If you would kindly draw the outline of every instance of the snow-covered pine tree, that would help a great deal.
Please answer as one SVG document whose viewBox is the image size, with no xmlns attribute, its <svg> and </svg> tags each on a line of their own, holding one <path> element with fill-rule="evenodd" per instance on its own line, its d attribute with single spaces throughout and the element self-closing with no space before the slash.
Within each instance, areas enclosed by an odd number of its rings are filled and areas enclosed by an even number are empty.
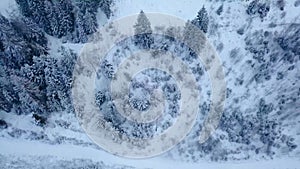
<svg viewBox="0 0 300 169">
<path fill-rule="evenodd" d="M 72 73 L 76 60 L 77 56 L 73 51 L 69 50 L 66 49 L 62 47 L 58 52 L 59 52 L 61 56 L 56 58 L 47 58 L 46 63 L 47 61 L 47 65 L 44 70 L 45 74 L 46 88 L 47 92 L 47 109 L 50 111 L 56 111 L 63 110 L 69 106 L 71 102 L 70 94 L 71 94 Z"/>
<path fill-rule="evenodd" d="M 13 90 L 13 86 L 12 82 L 10 78 L 10 68 L 4 65 L 0 62 L 0 110 L 5 110 L 3 111 L 9 112 L 11 111 L 16 101 L 17 102 L 19 100 L 18 98 L 18 94 Z M 0 57 L 3 57 L 2 54 L 3 53 L 0 53 Z"/>
<path fill-rule="evenodd" d="M 18 104 L 15 104 L 16 111 L 20 114 L 26 114 L 35 113 L 37 114 L 46 116 L 48 112 L 46 108 L 46 85 L 45 80 L 44 67 L 46 66 L 45 59 L 43 59 L 47 56 L 41 56 L 39 57 L 33 57 L 33 64 L 31 65 L 26 64 L 21 68 L 20 72 L 13 74 L 11 79 L 14 85 L 14 91 L 18 92 L 19 101 L 18 99 Z"/>
<path fill-rule="evenodd" d="M 36 24 L 27 19 L 22 17 L 13 19 L 9 21 L 4 16 L 0 15 L 0 54 L 0 68 L 3 72 L 0 73 L 0 99 L 1 97 L 0 105 L 0 109 L 9 112 L 14 108 L 15 111 L 22 110 L 18 113 L 26 112 L 31 105 L 42 108 L 36 104 L 35 105 L 33 100 L 40 100 L 40 96 L 43 95 L 42 87 L 36 84 L 40 74 L 35 77 L 30 75 L 36 71 L 40 72 L 36 64 L 37 63 L 33 56 L 39 57 L 44 54 L 47 54 L 47 40 Z M 26 110 L 19 107 L 21 106 L 28 106 Z M 22 105 L 27 99 L 28 103 Z M 32 100 L 29 98 L 36 98 Z M 29 109 L 33 110 L 32 107 Z"/>
<path fill-rule="evenodd" d="M 203 6 L 199 12 L 198 13 L 195 19 L 193 21 L 192 19 L 192 24 L 193 24 L 203 31 L 205 33 L 207 33 L 208 29 L 209 19 L 208 14 L 204 6 Z"/>
<path fill-rule="evenodd" d="M 259 3 L 258 5 L 259 1 L 260 0 L 255 0 L 251 2 L 248 7 L 246 11 L 248 15 L 252 15 L 256 14 L 259 8 Z"/>
<path fill-rule="evenodd" d="M 223 3 L 217 10 L 217 12 L 216 10 L 217 15 L 221 15 L 221 14 L 223 11 Z"/>
<path fill-rule="evenodd" d="M 32 20 L 49 35 L 54 36 L 60 38 L 64 37 L 66 40 L 70 40 L 76 43 L 81 42 L 87 42 L 87 36 L 95 32 L 98 26 L 96 15 L 99 8 L 104 12 L 107 17 L 109 17 L 111 13 L 110 7 L 112 0 L 54 0 L 16 0 L 17 3 L 22 15 Z"/>
<path fill-rule="evenodd" d="M 98 26 L 96 16 L 97 11 L 99 4 L 99 0 L 95 1 L 75 1 L 76 11 L 75 18 L 75 30 L 72 35 L 71 40 L 76 43 L 80 42 L 85 43 L 83 42 L 87 42 L 88 38 L 88 34 L 89 35 L 95 32 Z"/>
<path fill-rule="evenodd" d="M 263 22 L 263 18 L 266 17 L 270 9 L 270 4 L 267 2 L 261 2 L 258 0 L 253 0 L 248 6 L 247 10 L 246 11 L 247 14 L 251 16 L 253 16 L 257 14 L 259 14 L 259 16 Z"/>
<path fill-rule="evenodd" d="M 154 43 L 154 39 L 152 35 L 151 23 L 150 22 L 143 11 L 142 10 L 138 16 L 137 21 L 137 22 L 134 26 L 134 33 L 135 31 L 134 41 L 136 45 L 142 48 L 150 48 L 153 43 Z"/>
<path fill-rule="evenodd" d="M 100 0 L 100 9 L 103 11 L 107 18 L 110 18 L 110 16 L 112 12 L 110 8 L 111 4 L 112 4 L 112 0 Z"/>
<path fill-rule="evenodd" d="M 56 4 L 56 8 L 58 9 L 57 19 L 59 23 L 59 31 L 57 35 L 57 37 L 61 37 L 66 35 L 69 33 L 73 32 L 74 28 L 74 24 L 75 20 L 74 15 L 74 8 L 72 3 L 71 0 L 61 0 Z"/>
<path fill-rule="evenodd" d="M 84 25 L 84 30 L 87 35 L 89 35 L 95 32 L 96 32 L 97 28 L 98 25 L 96 20 L 96 16 L 95 14 L 88 11 L 86 11 L 84 16 L 83 17 L 84 22 L 85 20 Z"/>
<path fill-rule="evenodd" d="M 34 49 L 39 50 L 45 51 L 45 50 L 47 47 L 47 37 L 46 39 L 45 34 L 43 31 L 31 18 L 23 17 L 15 17 L 17 18 L 12 18 L 10 22 L 15 31 L 22 35 L 24 39 L 25 40 L 30 43 L 35 45 Z"/>
<path fill-rule="evenodd" d="M 46 32 L 51 35 L 60 38 L 67 35 L 68 34 L 72 33 L 74 29 L 74 20 L 75 22 L 74 14 L 73 5 L 71 1 L 69 0 L 61 0 L 57 1 L 49 2 L 51 1 L 45 1 L 44 6 L 45 6 L 44 11 L 45 15 L 49 22 L 49 24 L 47 28 L 44 26 Z"/>
<path fill-rule="evenodd" d="M 53 3 L 49 1 L 39 0 L 30 0 L 32 1 L 27 1 L 31 13 L 30 18 L 42 28 L 47 34 L 52 35 L 53 35 L 51 27 L 51 21 L 50 17 L 53 15 L 50 15 L 53 10 Z"/>
<path fill-rule="evenodd" d="M 190 54 L 193 55 L 198 51 L 191 51 L 193 50 L 191 49 L 200 51 L 204 44 L 205 40 L 204 34 L 190 21 L 187 21 L 187 22 L 184 29 L 183 36 L 184 39 L 190 49 Z"/>
<path fill-rule="evenodd" d="M 27 0 L 15 0 L 18 5 L 20 11 L 22 15 L 24 15 L 26 17 L 31 17 L 32 15 L 32 13 L 28 3 Z"/>
<path fill-rule="evenodd" d="M 0 14 L 0 28 L 1 26 L 0 33 L 1 48 L 0 54 L 1 52 L 3 57 L 0 58 L 0 60 L 4 66 L 15 69 L 20 69 L 20 67 L 26 63 L 30 64 L 31 62 L 32 54 L 31 56 L 32 49 L 23 37 L 22 33 L 15 30 L 14 26 L 12 26 L 11 22 L 5 18 L 5 17 Z"/>
</svg>

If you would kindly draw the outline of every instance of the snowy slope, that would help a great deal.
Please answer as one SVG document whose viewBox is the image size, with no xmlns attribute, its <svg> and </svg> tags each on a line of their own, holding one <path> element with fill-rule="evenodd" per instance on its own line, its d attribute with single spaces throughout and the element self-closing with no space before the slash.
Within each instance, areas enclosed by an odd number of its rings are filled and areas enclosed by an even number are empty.
<svg viewBox="0 0 300 169">
<path fill-rule="evenodd" d="M 217 162 L 211 158 L 211 154 L 206 154 L 202 152 L 198 152 L 195 143 L 195 139 L 192 134 L 182 143 L 171 151 L 160 156 L 149 159 L 136 160 L 126 159 L 114 156 L 101 149 L 91 141 L 81 128 L 74 114 L 69 112 L 59 112 L 51 116 L 46 127 L 38 127 L 30 116 L 23 115 L 19 116 L 2 112 L 0 114 L 0 118 L 8 122 L 8 128 L 0 131 L 0 166 L 13 166 L 27 168 L 35 167 L 40 168 L 47 166 L 51 168 L 62 167 L 53 165 L 55 163 L 72 168 L 77 168 L 92 165 L 105 168 L 144 168 L 158 169 L 207 168 L 222 168 L 226 169 L 241 168 L 250 169 L 254 168 L 287 169 L 300 168 L 300 139 L 299 135 L 300 123 L 300 102 L 298 97 L 295 104 L 291 103 L 287 110 L 294 116 L 288 117 L 279 116 L 283 126 L 281 132 L 293 137 L 294 141 L 298 146 L 295 150 L 290 151 L 286 148 L 275 149 L 275 155 L 270 157 L 262 153 L 256 153 L 246 145 L 229 141 L 229 136 L 222 130 L 217 130 L 212 139 L 225 137 L 217 147 L 216 151 L 228 151 L 228 158 Z M 272 0 L 271 9 L 263 21 L 257 16 L 250 17 L 245 11 L 250 2 L 246 1 L 214 1 L 184 0 L 180 1 L 168 0 L 116 0 L 112 19 L 116 19 L 142 11 L 149 12 L 159 12 L 176 16 L 186 20 L 192 20 L 203 5 L 207 8 L 210 18 L 210 27 L 207 35 L 209 40 L 217 50 L 220 57 L 223 62 L 224 70 L 227 75 L 226 80 L 228 87 L 232 89 L 231 96 L 225 101 L 228 107 L 224 113 L 228 113 L 237 110 L 253 115 L 259 104 L 259 99 L 262 95 L 266 97 L 268 103 L 274 103 L 275 110 L 279 110 L 279 105 L 277 105 L 278 96 L 282 94 L 292 95 L 293 90 L 284 91 L 287 89 L 299 88 L 299 73 L 300 61 L 293 63 L 296 68 L 292 71 L 285 71 L 290 66 L 283 64 L 274 68 L 274 78 L 261 84 L 252 83 L 251 79 L 256 71 L 247 64 L 247 60 L 253 56 L 246 49 L 245 39 L 257 30 L 270 31 L 280 33 L 288 28 L 290 23 L 300 23 L 300 7 L 295 7 L 295 0 L 287 0 L 284 11 L 280 10 Z M 55 55 L 60 46 L 65 46 L 79 53 L 84 44 L 76 44 L 62 43 L 62 39 L 58 39 L 48 36 L 51 55 Z M 5 0 L 0 2 L 0 10 L 2 14 L 7 15 L 6 10 L 11 11 L 14 7 L 14 1 Z M 282 71 L 286 73 L 286 79 L 280 82 L 276 81 L 276 71 Z M 222 3 L 224 8 L 221 15 L 217 15 L 216 11 Z M 104 22 L 103 14 L 99 13 L 98 22 Z M 243 79 L 244 85 L 236 85 L 238 79 Z M 236 32 L 243 27 L 245 33 L 241 35 Z M 277 27 L 270 27 L 269 23 L 276 23 Z M 252 144 L 259 147 L 261 143 L 257 141 Z M 235 57 L 231 57 L 234 51 L 237 51 Z M 277 117 L 274 110 L 272 117 Z M 78 162 L 74 159 L 83 160 Z M 40 161 L 35 163 L 32 161 Z"/>
<path fill-rule="evenodd" d="M 7 17 L 8 17 L 10 13 L 15 11 L 17 10 L 15 1 L 7 0 L 2 0 L 0 3 L 0 8 L 1 14 Z"/>
</svg>

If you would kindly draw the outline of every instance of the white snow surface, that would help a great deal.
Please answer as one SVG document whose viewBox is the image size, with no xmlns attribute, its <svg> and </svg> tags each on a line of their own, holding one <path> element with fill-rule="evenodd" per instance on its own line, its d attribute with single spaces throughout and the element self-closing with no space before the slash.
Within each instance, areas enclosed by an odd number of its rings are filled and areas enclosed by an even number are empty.
<svg viewBox="0 0 300 169">
<path fill-rule="evenodd" d="M 289 158 L 273 160 L 256 161 L 252 160 L 240 162 L 232 162 L 214 163 L 202 162 L 197 164 L 193 163 L 187 163 L 175 161 L 158 157 L 156 157 L 149 159 L 143 159 L 135 160 L 123 158 L 115 156 L 103 151 L 91 148 L 72 145 L 50 145 L 32 141 L 25 141 L 13 140 L 1 139 L 0 142 L 1 154 L 9 156 L 14 155 L 23 157 L 30 156 L 53 156 L 57 158 L 66 160 L 79 159 L 89 159 L 95 161 L 103 161 L 107 164 L 115 164 L 129 166 L 133 166 L 139 168 L 164 169 L 181 169 L 185 168 L 190 169 L 196 169 L 200 168 L 211 169 L 251 169 L 255 168 L 282 169 L 293 169 L 300 165 L 300 159 L 289 159 Z"/>
<path fill-rule="evenodd" d="M 17 10 L 15 1 L 13 0 L 1 0 L 0 5 L 0 12 L 3 16 L 8 17 L 10 17 L 8 16 L 12 13 L 10 12 L 15 12 Z"/>
</svg>

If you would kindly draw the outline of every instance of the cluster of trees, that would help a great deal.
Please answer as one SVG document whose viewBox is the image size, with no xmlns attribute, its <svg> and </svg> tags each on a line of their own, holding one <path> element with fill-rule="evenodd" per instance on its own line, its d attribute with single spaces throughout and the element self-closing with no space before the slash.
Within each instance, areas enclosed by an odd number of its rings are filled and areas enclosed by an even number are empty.
<svg viewBox="0 0 300 169">
<path fill-rule="evenodd" d="M 1 28 L 0 33 L 1 37 L 0 50 L 0 71 L 1 69 L 0 78 L 1 81 L 0 86 L 0 109 L 4 110 L 8 112 L 14 107 L 18 107 L 14 110 L 21 110 L 17 108 L 22 106 L 21 97 L 19 91 L 26 91 L 28 96 L 29 95 L 33 97 L 38 98 L 42 95 L 35 95 L 34 90 L 36 89 L 31 88 L 31 84 L 35 83 L 36 84 L 40 83 L 38 77 L 35 77 L 38 79 L 31 79 L 29 72 L 27 76 L 25 69 L 29 66 L 34 66 L 35 62 L 35 57 L 39 57 L 47 54 L 47 40 L 43 32 L 41 32 L 38 26 L 29 20 L 22 18 L 16 18 L 10 21 L 0 14 L 0 24 Z M 22 84 L 25 88 L 20 88 Z"/>
<path fill-rule="evenodd" d="M 70 102 L 69 98 L 70 87 L 73 67 L 76 60 L 76 54 L 73 52 L 63 48 L 58 52 L 60 56 L 49 56 L 47 50 L 47 39 L 40 27 L 29 19 L 25 17 L 14 18 L 13 20 L 9 20 L 2 16 L 0 16 L 0 24 L 3 29 L 0 30 L 1 37 L 0 64 L 0 109 L 10 113 L 12 111 L 18 114 L 33 114 L 33 116 L 40 125 L 45 124 L 47 115 L 51 112 L 65 109 Z"/>
<path fill-rule="evenodd" d="M 203 6 L 199 12 L 198 13 L 195 19 L 194 20 L 193 19 L 191 23 L 193 24 L 205 33 L 207 33 L 208 30 L 209 20 L 208 14 L 204 6 Z M 222 9 L 221 7 L 220 11 Z"/>
<path fill-rule="evenodd" d="M 136 78 L 132 79 L 132 81 L 129 92 L 129 103 L 131 107 L 140 111 L 141 113 L 146 110 L 151 106 L 149 98 L 154 87 L 155 89 L 160 88 L 164 94 L 165 98 L 167 102 L 166 106 L 168 111 L 164 113 L 170 115 L 173 119 L 177 117 L 179 113 L 179 107 L 178 103 L 180 98 L 180 94 L 175 82 L 166 72 L 163 72 L 156 69 L 151 69 L 140 72 L 142 74 L 138 74 Z M 146 138 L 151 137 L 155 134 L 161 130 L 163 131 L 169 127 L 170 127 L 170 123 L 168 120 L 164 120 L 157 123 L 156 122 L 148 123 L 139 123 L 132 121 L 128 120 L 119 113 L 114 104 L 111 98 L 110 93 L 107 89 L 102 89 L 97 91 L 95 95 L 95 100 L 96 104 L 103 113 L 104 120 L 121 133 L 125 134 L 130 137 L 137 138 Z M 110 80 L 111 76 L 107 76 L 107 72 L 106 67 L 101 66 L 98 75 L 100 79 L 104 79 L 103 77 Z M 152 81 L 149 84 L 142 80 L 140 80 L 146 78 Z M 103 65 L 110 65 L 108 61 L 103 61 L 106 63 Z M 127 39 L 131 41 L 129 42 L 134 42 L 133 39 Z M 150 84 L 153 87 L 149 87 Z M 144 87 L 148 85 L 148 88 Z"/>
<path fill-rule="evenodd" d="M 226 136 L 230 142 L 234 142 L 245 146 L 247 150 L 251 149 L 254 153 L 262 153 L 271 157 L 275 154 L 275 149 L 280 147 L 286 147 L 291 151 L 297 147 L 293 138 L 282 133 L 282 124 L 272 114 L 277 111 L 275 103 L 267 103 L 264 98 L 261 98 L 257 105 L 257 110 L 251 114 L 244 114 L 239 109 L 233 110 L 229 110 L 232 112 L 225 112 L 220 122 L 220 129 L 226 133 Z M 257 83 L 263 83 L 271 79 L 273 73 L 278 71 L 272 69 L 277 65 L 282 64 L 287 65 L 287 71 L 293 71 L 295 66 L 294 64 L 299 61 L 299 37 L 300 33 L 299 24 L 291 24 L 286 30 L 278 34 L 268 31 L 259 30 L 245 37 L 246 49 L 253 56 L 246 62 L 253 68 L 254 74 L 252 79 Z M 194 20 L 187 22 L 183 35 L 184 35 L 186 39 L 195 39 L 195 34 L 191 31 L 193 26 L 196 26 L 206 33 L 208 28 L 208 17 L 204 6 L 199 12 L 197 16 Z M 267 3 L 263 3 L 257 0 L 253 0 L 250 4 L 247 10 L 248 15 L 259 15 L 260 19 L 266 17 L 270 8 Z M 147 32 L 151 32 L 151 26 L 144 13 L 142 12 L 137 22 L 136 32 L 144 32 L 142 30 L 146 30 Z M 198 150 L 202 151 L 207 154 L 210 153 L 214 153 L 215 147 L 210 145 L 218 145 L 219 141 L 225 138 L 218 138 L 214 139 L 210 139 L 204 144 L 199 146 Z M 149 34 L 148 34 L 142 38 L 136 38 L 136 44 L 145 44 L 146 48 L 153 47 L 156 45 L 156 38 L 149 40 Z M 299 94 L 293 98 L 284 98 L 280 99 L 278 104 L 280 109 L 288 102 L 291 103 L 291 100 L 296 101 L 300 94 Z M 280 80 L 284 78 L 284 72 L 277 72 L 277 79 Z M 208 111 L 209 105 L 205 103 L 201 108 L 202 112 Z M 251 143 L 259 141 L 263 145 L 259 147 L 251 146 Z M 173 91 L 174 87 L 168 86 L 163 90 Z M 230 56 L 234 57 L 237 55 L 237 51 L 232 51 Z M 242 78 L 238 80 L 238 84 L 242 85 L 244 80 Z M 223 156 L 218 156 L 217 158 L 221 159 L 227 155 Z M 219 12 L 221 15 L 222 10 L 221 6 Z M 151 38 L 156 37 L 150 34 Z M 282 5 L 282 1 L 277 2 Z M 143 26 L 144 23 L 148 26 Z"/>
<path fill-rule="evenodd" d="M 111 0 L 81 1 L 61 0 L 57 1 L 45 0 L 16 0 L 20 10 L 21 15 L 15 16 L 10 19 L 6 18 L 0 14 L 0 105 L 0 109 L 9 112 L 14 112 L 18 114 L 32 114 L 34 118 L 39 125 L 44 125 L 48 115 L 52 112 L 70 108 L 70 91 L 72 80 L 72 71 L 77 57 L 74 52 L 62 47 L 58 52 L 57 56 L 49 55 L 47 46 L 48 44 L 46 34 L 60 38 L 64 37 L 73 42 L 83 42 L 87 41 L 87 36 L 96 31 L 97 25 L 96 15 L 98 8 L 103 9 L 105 14 L 109 17 Z"/>
<path fill-rule="evenodd" d="M 137 19 L 137 21 L 135 25 L 134 24 L 134 29 L 135 33 L 134 40 L 135 45 L 140 47 L 142 48 L 149 49 L 154 43 L 154 38 L 152 34 L 151 24 L 149 20 L 143 11 L 141 11 Z M 195 26 L 199 29 L 205 33 L 207 33 L 209 24 L 209 19 L 207 11 L 204 6 L 199 10 L 199 11 L 195 19 L 186 23 L 184 35 L 186 40 L 187 39 L 192 39 L 193 41 L 197 41 L 201 40 L 201 36 L 199 39 L 199 36 L 195 35 L 195 30 L 194 26 Z"/>
<path fill-rule="evenodd" d="M 300 30 L 298 24 L 290 24 L 285 30 L 280 33 L 274 33 L 270 31 L 257 30 L 245 37 L 246 49 L 252 56 L 247 62 L 253 69 L 253 78 L 250 80 L 260 84 L 268 81 L 273 78 L 277 80 L 283 81 L 289 73 L 293 71 L 296 63 L 299 61 L 299 34 Z M 291 108 L 290 104 L 296 104 L 297 97 L 295 93 L 295 88 L 292 86 L 296 84 L 296 79 L 294 83 L 284 84 L 286 86 L 278 86 L 278 89 L 283 90 L 288 90 L 290 94 L 287 96 L 278 94 L 278 99 L 274 102 L 275 104 L 271 103 L 267 104 L 263 98 L 259 100 L 258 109 L 255 116 L 247 118 L 255 122 L 254 127 L 247 129 L 245 133 L 254 133 L 259 136 L 259 139 L 265 146 L 255 149 L 256 154 L 257 153 L 263 152 L 270 156 L 274 155 L 273 149 L 284 144 L 291 150 L 295 149 L 297 147 L 292 140 L 294 139 L 285 139 L 287 136 L 281 133 L 282 127 L 278 119 L 283 115 L 283 111 L 288 112 L 287 110 Z M 223 130 L 227 129 L 232 125 L 223 122 L 230 123 L 234 121 L 235 117 L 222 117 L 226 119 L 221 120 L 221 128 L 224 124 Z M 277 118 L 272 117 L 270 114 L 275 112 L 276 110 Z M 278 67 L 280 64 L 281 70 L 275 69 L 273 67 Z M 293 114 L 289 115 L 293 117 Z"/>
<path fill-rule="evenodd" d="M 153 124 L 141 124 L 133 123 L 127 120 L 120 116 L 115 107 L 110 103 L 111 101 L 104 91 L 99 91 L 96 95 L 96 102 L 100 109 L 105 110 L 104 118 L 109 122 L 119 131 L 131 137 L 135 137 L 142 138 L 150 137 L 157 132 L 154 128 Z M 141 49 L 157 49 L 161 52 L 162 51 L 167 51 L 177 35 L 173 37 L 165 37 L 154 35 L 151 26 L 151 24 L 145 13 L 141 11 L 137 18 L 136 24 L 134 26 L 135 36 L 131 39 L 127 39 Z M 178 102 L 181 96 L 176 85 L 173 83 L 167 82 L 171 79 L 166 75 L 159 77 L 151 77 L 155 74 L 159 76 L 157 73 L 151 73 L 146 75 L 150 76 L 157 84 L 164 82 L 164 86 L 161 86 L 168 104 L 167 103 L 168 109 L 168 113 L 172 118 L 176 118 L 178 116 L 179 110 Z M 198 42 L 204 39 L 195 36 L 189 29 L 193 27 L 194 31 L 197 27 L 201 30 L 206 33 L 208 29 L 208 15 L 206 9 L 203 7 L 198 13 L 197 17 L 191 22 L 188 22 L 184 33 L 186 37 L 191 36 L 189 39 L 200 39 L 196 41 Z M 150 106 L 148 101 L 144 99 L 136 98 L 130 99 L 130 103 L 133 107 L 142 111 L 146 110 Z M 102 72 L 105 77 L 109 79 L 113 78 L 114 70 L 113 65 L 107 61 L 104 61 L 101 65 Z M 133 90 L 144 88 L 144 84 L 139 83 L 133 81 Z M 159 124 L 159 128 L 164 130 L 170 127 L 171 123 L 167 121 L 167 122 Z M 193 69 L 194 72 L 202 73 L 200 72 L 204 71 L 197 67 L 197 69 Z M 167 35 L 171 35 L 174 30 L 168 27 L 169 34 Z M 153 72 L 153 70 L 149 71 Z"/>
<path fill-rule="evenodd" d="M 270 10 L 270 5 L 267 3 L 260 2 L 260 0 L 253 0 L 249 5 L 246 11 L 247 14 L 251 16 L 255 16 L 258 15 L 263 21 L 263 18 L 267 16 L 267 15 Z"/>
<path fill-rule="evenodd" d="M 95 32 L 98 26 L 96 16 L 98 8 L 101 8 L 108 18 L 111 14 L 110 7 L 112 0 L 87 0 L 85 1 L 75 0 L 17 0 L 16 1 L 23 16 L 30 19 L 37 24 L 48 34 L 59 38 L 64 37 L 68 40 L 76 43 L 81 42 L 87 42 L 87 36 Z"/>
<path fill-rule="evenodd" d="M 227 138 L 230 142 L 237 143 L 240 145 L 245 145 L 246 151 L 252 151 L 257 154 L 261 153 L 271 157 L 273 157 L 275 153 L 277 148 L 284 147 L 289 148 L 290 151 L 297 147 L 292 137 L 285 135 L 282 131 L 282 127 L 280 123 L 277 119 L 272 116 L 272 112 L 276 111 L 273 103 L 268 103 L 263 97 L 258 101 L 257 108 L 255 114 L 246 114 L 238 109 L 230 110 L 225 110 L 222 117 L 220 121 L 219 127 L 222 131 L 226 132 L 226 136 L 222 135 L 216 138 L 210 139 L 204 144 L 200 146 L 201 150 L 207 153 L 213 153 L 213 149 L 207 149 L 206 145 L 217 140 Z M 257 143 L 257 137 L 262 144 L 256 148 Z"/>
<path fill-rule="evenodd" d="M 142 48 L 150 48 L 150 46 L 154 43 L 154 39 L 152 35 L 151 23 L 150 22 L 143 11 L 142 10 L 138 16 L 137 21 L 137 22 L 134 26 L 135 37 L 134 38 L 135 45 L 139 46 Z"/>
<path fill-rule="evenodd" d="M 287 29 L 281 33 L 275 35 L 273 32 L 260 30 L 254 32 L 250 34 L 245 38 L 246 46 L 246 50 L 251 53 L 253 60 L 249 60 L 248 64 L 249 63 L 255 72 L 253 79 L 258 83 L 270 80 L 271 78 L 271 72 L 276 72 L 279 70 L 273 70 L 274 66 L 284 63 L 288 69 L 286 71 L 294 71 L 294 64 L 299 61 L 299 36 L 300 30 L 298 24 L 292 24 L 288 26 L 287 25 Z M 284 79 L 284 75 L 282 72 L 278 72 L 278 80 Z"/>
</svg>

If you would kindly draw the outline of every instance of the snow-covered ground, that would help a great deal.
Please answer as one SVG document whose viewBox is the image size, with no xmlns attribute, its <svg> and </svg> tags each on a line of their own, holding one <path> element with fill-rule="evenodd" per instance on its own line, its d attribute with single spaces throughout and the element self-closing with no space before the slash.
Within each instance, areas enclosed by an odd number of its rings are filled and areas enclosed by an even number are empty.
<svg viewBox="0 0 300 169">
<path fill-rule="evenodd" d="M 2 0 L 0 3 L 0 8 L 1 14 L 7 17 L 11 14 L 10 13 L 17 10 L 15 1 L 7 0 Z"/>
<path fill-rule="evenodd" d="M 118 157 L 110 154 L 103 151 L 92 148 L 73 145 L 54 145 L 44 144 L 36 141 L 12 140 L 1 139 L 0 142 L 1 151 L 1 155 L 11 158 L 10 160 L 17 160 L 13 158 L 18 158 L 22 160 L 29 160 L 27 163 L 33 165 L 36 163 L 32 161 L 38 157 L 42 157 L 47 158 L 37 163 L 40 167 L 44 167 L 49 165 L 49 164 L 53 165 L 51 161 L 57 161 L 61 160 L 70 161 L 70 168 L 72 168 L 72 160 L 77 159 L 90 160 L 94 163 L 99 162 L 104 162 L 104 164 L 111 166 L 129 166 L 134 167 L 140 169 L 180 169 L 185 168 L 194 169 L 198 168 L 215 169 L 219 168 L 226 169 L 251 169 L 255 168 L 282 169 L 297 169 L 300 163 L 299 159 L 288 158 L 286 157 L 281 159 L 271 160 L 261 160 L 259 161 L 251 160 L 240 162 L 239 161 L 223 162 L 218 163 L 216 162 L 202 162 L 197 164 L 193 163 L 189 163 L 176 161 L 168 159 L 157 157 L 149 159 L 143 159 L 135 160 L 123 158 Z M 0 160 L 1 166 L 5 166 L 8 162 Z M 76 168 L 75 164 L 73 167 Z"/>
<path fill-rule="evenodd" d="M 237 168 L 242 169 L 264 168 L 277 169 L 295 169 L 300 168 L 300 129 L 300 103 L 298 96 L 297 104 L 291 105 L 292 117 L 281 117 L 283 125 L 282 133 L 293 136 L 294 142 L 299 146 L 291 152 L 284 148 L 276 150 L 275 157 L 265 157 L 259 153 L 257 154 L 252 151 L 247 151 L 248 147 L 238 143 L 229 142 L 227 134 L 219 130 L 211 137 L 215 138 L 225 134 L 220 150 L 226 150 L 233 152 L 227 161 L 215 162 L 208 156 L 194 152 L 192 156 L 188 150 L 195 151 L 193 139 L 189 144 L 190 136 L 181 144 L 169 152 L 153 158 L 136 160 L 117 157 L 103 150 L 91 141 L 81 128 L 74 114 L 67 112 L 59 112 L 51 116 L 46 127 L 36 126 L 30 115 L 16 115 L 0 112 L 0 118 L 8 122 L 8 128 L 0 131 L 0 165 L 4 168 L 29 168 L 33 167 L 40 168 L 55 168 L 63 166 L 74 168 L 80 167 L 79 163 L 89 165 L 93 164 L 101 168 L 121 168 L 180 169 L 185 168 L 192 169 L 201 168 L 214 169 L 218 168 L 231 169 Z M 295 63 L 296 69 L 287 75 L 287 80 L 279 83 L 273 78 L 269 81 L 259 85 L 250 82 L 254 71 L 245 63 L 251 57 L 246 48 L 245 39 L 257 30 L 270 31 L 279 33 L 285 30 L 290 23 L 300 24 L 300 7 L 295 5 L 296 0 L 286 0 L 284 12 L 276 7 L 275 1 L 271 1 L 271 9 L 264 21 L 256 16 L 250 17 L 245 13 L 249 1 L 227 1 L 217 0 L 213 1 L 191 0 L 176 1 L 172 0 L 116 0 L 114 3 L 112 20 L 138 13 L 142 10 L 146 12 L 158 12 L 175 16 L 187 20 L 193 20 L 197 13 L 204 5 L 208 11 L 210 18 L 210 29 L 207 35 L 208 39 L 217 50 L 223 64 L 228 87 L 232 89 L 231 97 L 226 101 L 226 105 L 231 105 L 228 112 L 238 109 L 243 112 L 252 112 L 257 106 L 259 98 L 263 96 L 267 97 L 269 102 L 277 102 L 277 96 L 284 90 L 279 87 L 285 86 L 287 82 L 296 83 L 296 87 L 300 88 L 299 83 L 300 61 Z M 64 43 L 60 40 L 49 36 L 50 55 L 55 55 L 60 46 L 65 46 L 79 53 L 84 44 L 76 44 Z M 16 7 L 14 1 L 2 0 L 0 4 L 0 12 L 8 17 L 7 11 L 11 11 Z M 237 77 L 245 80 L 248 84 L 237 86 Z M 216 11 L 223 3 L 223 10 L 222 15 L 217 15 Z M 98 21 L 104 23 L 103 13 L 99 12 Z M 279 70 L 285 70 L 286 65 L 277 66 Z M 245 29 L 242 35 L 236 32 L 241 28 Z M 234 59 L 231 54 L 236 50 L 238 54 Z M 270 22 L 280 26 L 270 27 Z M 96 162 L 102 162 L 106 165 L 100 166 Z M 55 163 L 62 165 L 60 166 L 51 165 Z M 238 104 L 230 104 L 237 100 Z M 274 109 L 280 109 L 276 104 Z M 78 163 L 77 159 L 84 160 Z M 182 149 L 187 149 L 181 154 Z M 72 164 L 72 160 L 77 162 Z"/>
</svg>

